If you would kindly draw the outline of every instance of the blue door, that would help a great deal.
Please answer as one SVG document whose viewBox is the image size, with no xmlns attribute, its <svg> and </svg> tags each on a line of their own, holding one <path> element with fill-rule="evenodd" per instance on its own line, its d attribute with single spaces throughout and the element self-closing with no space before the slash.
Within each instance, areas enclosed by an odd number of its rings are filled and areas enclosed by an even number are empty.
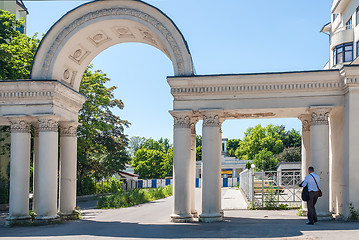
<svg viewBox="0 0 359 240">
<path fill-rule="evenodd" d="M 143 180 L 138 180 L 138 188 L 143 188 Z"/>
<path fill-rule="evenodd" d="M 155 188 L 157 187 L 157 181 L 158 180 L 154 179 L 152 181 L 152 186 L 150 187 Z"/>
<path fill-rule="evenodd" d="M 223 178 L 223 187 L 228 187 L 228 178 Z"/>
<path fill-rule="evenodd" d="M 199 178 L 196 178 L 196 180 L 195 187 L 199 188 Z"/>
</svg>

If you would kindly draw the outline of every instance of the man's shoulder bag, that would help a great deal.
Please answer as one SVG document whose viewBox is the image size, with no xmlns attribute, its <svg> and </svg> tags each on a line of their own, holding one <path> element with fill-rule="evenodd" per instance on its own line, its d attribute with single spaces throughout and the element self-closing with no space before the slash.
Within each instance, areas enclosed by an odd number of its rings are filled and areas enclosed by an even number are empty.
<svg viewBox="0 0 359 240">
<path fill-rule="evenodd" d="M 302 191 L 302 195 L 301 196 L 303 201 L 309 201 L 310 197 L 309 195 L 308 186 L 305 186 Z"/>
<path fill-rule="evenodd" d="M 314 176 L 312 175 L 311 175 L 313 178 L 315 182 L 318 189 L 319 197 L 322 197 L 322 192 L 318 185 L 316 180 Z"/>
</svg>

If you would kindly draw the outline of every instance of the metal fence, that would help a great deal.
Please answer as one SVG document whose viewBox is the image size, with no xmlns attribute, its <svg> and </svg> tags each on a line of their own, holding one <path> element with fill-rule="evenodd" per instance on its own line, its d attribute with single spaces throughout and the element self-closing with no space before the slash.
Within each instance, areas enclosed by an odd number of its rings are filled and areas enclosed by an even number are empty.
<svg viewBox="0 0 359 240">
<path fill-rule="evenodd" d="M 240 175 L 240 186 L 247 198 L 249 202 L 256 205 L 257 207 L 261 207 L 265 206 L 265 202 L 270 200 L 275 201 L 279 204 L 286 204 L 291 207 L 299 207 L 302 201 L 301 198 L 301 188 L 298 186 L 301 181 L 301 171 L 288 171 L 284 170 L 280 171 L 270 171 L 254 172 L 253 169 L 243 171 Z"/>
</svg>

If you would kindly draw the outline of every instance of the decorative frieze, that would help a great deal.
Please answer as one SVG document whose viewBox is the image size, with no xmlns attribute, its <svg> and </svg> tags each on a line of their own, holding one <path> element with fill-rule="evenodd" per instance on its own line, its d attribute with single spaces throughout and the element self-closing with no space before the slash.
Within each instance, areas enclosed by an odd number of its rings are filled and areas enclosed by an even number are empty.
<svg viewBox="0 0 359 240">
<path fill-rule="evenodd" d="M 345 84 L 359 84 L 359 78 L 345 78 L 344 81 Z"/>
<path fill-rule="evenodd" d="M 109 8 L 105 9 L 101 9 L 91 12 L 87 13 L 73 21 L 61 31 L 53 42 L 51 46 L 45 56 L 43 63 L 42 69 L 43 77 L 48 77 L 50 67 L 53 59 L 63 42 L 71 33 L 82 25 L 88 22 L 98 18 L 102 18 L 108 16 L 127 16 L 134 17 L 146 22 L 151 25 L 158 30 L 167 41 L 171 48 L 173 53 L 176 60 L 177 67 L 179 74 L 186 74 L 184 66 L 184 60 L 179 46 L 175 38 L 169 30 L 165 26 L 165 25 L 152 16 L 148 14 L 138 10 L 130 8 Z M 96 36 L 99 40 L 101 36 Z M 144 36 L 148 39 L 148 35 Z M 92 40 L 95 37 L 95 36 L 92 36 Z"/>
<path fill-rule="evenodd" d="M 77 125 L 60 125 L 60 137 L 77 137 Z"/>
<path fill-rule="evenodd" d="M 54 119 L 39 119 L 39 132 L 58 132 L 58 121 Z"/>
<path fill-rule="evenodd" d="M 186 95 L 202 93 L 221 93 L 244 92 L 274 91 L 291 90 L 297 90 L 320 89 L 342 89 L 344 85 L 342 82 L 318 82 L 316 83 L 300 83 L 286 84 L 288 83 L 282 84 L 272 84 L 242 85 L 222 86 L 194 87 L 172 88 L 171 93 L 175 95 Z"/>
<path fill-rule="evenodd" d="M 302 123 L 302 132 L 310 131 L 311 121 L 311 116 L 308 114 L 303 114 L 305 115 L 300 115 L 299 117 L 299 121 L 300 119 Z"/>
<path fill-rule="evenodd" d="M 330 112 L 330 108 L 313 108 L 315 109 L 310 109 L 311 115 L 311 125 L 328 125 L 329 123 L 328 121 Z"/>
<path fill-rule="evenodd" d="M 30 123 L 25 121 L 25 120 L 12 119 L 10 120 L 11 126 L 10 124 L 11 132 L 12 133 L 30 133 Z"/>
<path fill-rule="evenodd" d="M 178 115 L 179 116 L 173 116 L 174 120 L 174 127 L 177 128 L 190 128 L 191 126 L 191 120 L 189 116 L 183 115 L 182 116 Z"/>
<path fill-rule="evenodd" d="M 220 127 L 221 124 L 220 119 L 218 115 L 213 115 L 209 114 L 207 115 L 203 115 L 203 126 L 206 127 Z"/>
</svg>

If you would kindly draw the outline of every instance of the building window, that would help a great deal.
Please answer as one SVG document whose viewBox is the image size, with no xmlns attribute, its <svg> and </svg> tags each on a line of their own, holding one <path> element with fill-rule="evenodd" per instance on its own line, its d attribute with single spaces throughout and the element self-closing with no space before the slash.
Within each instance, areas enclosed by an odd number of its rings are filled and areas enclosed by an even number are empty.
<svg viewBox="0 0 359 240">
<path fill-rule="evenodd" d="M 348 21 L 346 23 L 346 29 L 352 29 L 352 17 L 350 17 Z"/>
<path fill-rule="evenodd" d="M 359 7 L 357 7 L 356 10 L 356 27 L 359 23 Z"/>
<path fill-rule="evenodd" d="M 346 44 L 342 44 L 335 47 L 333 51 L 333 59 L 334 65 L 336 65 L 344 62 L 348 62 L 353 60 L 353 43 L 344 43 Z"/>
<path fill-rule="evenodd" d="M 337 13 L 333 14 L 333 22 L 335 21 L 339 14 L 336 14 Z M 357 12 L 358 12 L 358 9 L 357 9 Z M 358 7 L 359 8 L 359 7 Z"/>
<path fill-rule="evenodd" d="M 357 41 L 356 44 L 356 57 L 358 57 L 359 55 L 359 41 Z"/>
</svg>

